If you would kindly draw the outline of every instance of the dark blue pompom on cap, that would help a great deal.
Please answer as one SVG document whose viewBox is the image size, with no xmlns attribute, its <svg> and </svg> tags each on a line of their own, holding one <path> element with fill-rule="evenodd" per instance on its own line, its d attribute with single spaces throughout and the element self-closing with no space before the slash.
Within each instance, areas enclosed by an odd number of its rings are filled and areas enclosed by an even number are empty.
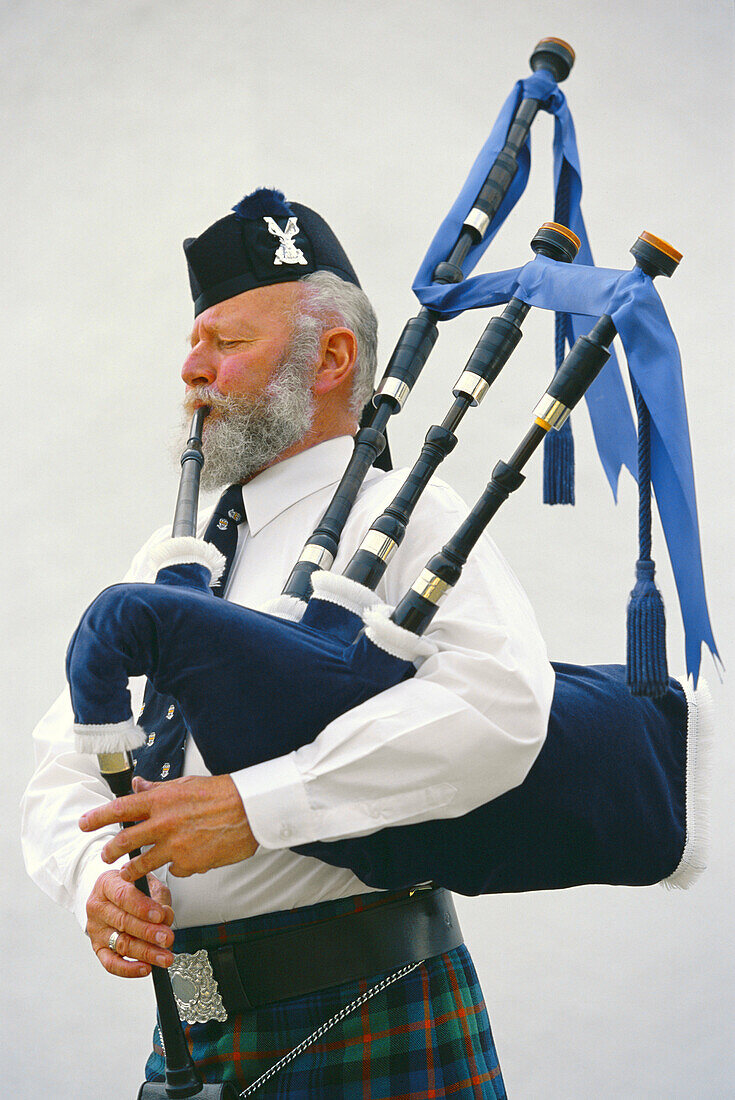
<svg viewBox="0 0 735 1100">
<path fill-rule="evenodd" d="M 242 220 L 255 220 L 266 217 L 291 217 L 293 213 L 282 192 L 271 188 L 258 188 L 243 198 L 237 205 L 232 208 L 235 215 Z"/>
</svg>

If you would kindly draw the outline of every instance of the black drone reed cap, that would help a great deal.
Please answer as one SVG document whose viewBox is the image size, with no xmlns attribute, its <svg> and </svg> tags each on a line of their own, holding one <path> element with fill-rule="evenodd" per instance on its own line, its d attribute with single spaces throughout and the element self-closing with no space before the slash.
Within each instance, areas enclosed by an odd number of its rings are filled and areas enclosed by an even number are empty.
<svg viewBox="0 0 735 1100">
<path fill-rule="evenodd" d="M 281 192 L 273 189 L 259 188 L 241 200 L 228 215 L 217 221 L 197 237 L 187 239 L 184 244 L 196 316 L 211 306 L 257 287 L 295 281 L 315 271 L 328 271 L 359 287 L 359 280 L 340 242 L 326 221 L 315 211 L 301 204 L 287 202 Z"/>
<path fill-rule="evenodd" d="M 682 258 L 682 254 L 669 243 L 645 230 L 640 235 L 630 250 L 636 261 L 637 266 L 652 277 L 659 275 L 669 277 L 673 274 Z"/>
<path fill-rule="evenodd" d="M 579 237 L 567 227 L 555 222 L 544 222 L 531 240 L 531 248 L 536 254 L 540 253 L 562 262 L 573 262 L 578 252 L 581 243 Z"/>
<path fill-rule="evenodd" d="M 548 37 L 541 40 L 536 46 L 530 58 L 530 64 L 534 72 L 541 68 L 550 71 L 558 83 L 566 79 L 575 61 L 575 53 L 573 49 L 568 43 L 561 39 L 553 37 Z"/>
</svg>

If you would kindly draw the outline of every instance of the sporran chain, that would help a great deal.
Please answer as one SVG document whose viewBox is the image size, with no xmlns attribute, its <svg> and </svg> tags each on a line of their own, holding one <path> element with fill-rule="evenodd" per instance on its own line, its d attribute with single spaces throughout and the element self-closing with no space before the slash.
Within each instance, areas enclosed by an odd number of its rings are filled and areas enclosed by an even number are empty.
<svg viewBox="0 0 735 1100">
<path fill-rule="evenodd" d="M 321 1038 L 325 1033 L 370 999 L 404 976 L 421 966 L 424 961 L 419 961 L 405 966 L 382 980 L 343 1008 L 330 1019 L 321 1025 L 310 1035 L 284 1056 L 275 1063 L 260 1077 L 239 1094 L 241 1100 L 249 1096 L 263 1084 L 296 1058 L 314 1042 Z"/>
</svg>

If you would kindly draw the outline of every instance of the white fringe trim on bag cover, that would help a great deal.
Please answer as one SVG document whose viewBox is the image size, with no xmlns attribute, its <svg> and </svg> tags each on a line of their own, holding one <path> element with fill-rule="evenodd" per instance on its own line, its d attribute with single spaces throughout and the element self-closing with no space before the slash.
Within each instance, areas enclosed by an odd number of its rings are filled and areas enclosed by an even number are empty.
<svg viewBox="0 0 735 1100">
<path fill-rule="evenodd" d="M 262 605 L 261 610 L 265 613 L 276 617 L 295 622 L 300 622 L 306 608 L 307 604 L 295 597 L 288 595 L 281 594 L 280 596 L 268 601 Z"/>
<path fill-rule="evenodd" d="M 365 609 L 380 605 L 381 601 L 377 594 L 363 585 L 344 576 L 324 570 L 316 570 L 311 578 L 314 597 L 341 607 L 362 618 Z"/>
<path fill-rule="evenodd" d="M 81 753 L 104 754 L 131 751 L 141 747 L 145 743 L 147 734 L 131 717 L 119 723 L 95 724 L 74 724 L 76 750 Z"/>
<path fill-rule="evenodd" d="M 438 645 L 399 626 L 390 620 L 391 608 L 383 603 L 365 610 L 363 617 L 365 632 L 371 642 L 396 658 L 414 662 L 432 655 L 438 651 Z"/>
<path fill-rule="evenodd" d="M 191 536 L 182 536 L 169 538 L 151 548 L 148 553 L 147 565 L 153 575 L 157 575 L 160 570 L 174 565 L 199 564 L 208 569 L 211 575 L 210 586 L 217 584 L 225 566 L 225 557 L 213 544 Z"/>
<path fill-rule="evenodd" d="M 661 883 L 668 889 L 687 889 L 697 881 L 707 866 L 710 841 L 710 795 L 713 766 L 712 755 L 712 746 L 714 734 L 714 710 L 710 691 L 705 681 L 700 678 L 698 687 L 694 691 L 691 681 L 680 681 L 686 695 L 687 707 L 686 816 L 686 835 L 684 851 L 676 870 Z"/>
</svg>

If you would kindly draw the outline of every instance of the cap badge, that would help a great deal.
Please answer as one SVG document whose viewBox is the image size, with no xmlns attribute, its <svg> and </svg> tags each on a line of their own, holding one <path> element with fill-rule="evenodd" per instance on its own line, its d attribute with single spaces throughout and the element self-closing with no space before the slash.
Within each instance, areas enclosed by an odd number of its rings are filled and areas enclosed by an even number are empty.
<svg viewBox="0 0 735 1100">
<path fill-rule="evenodd" d="M 272 217 L 266 216 L 264 220 L 268 228 L 269 233 L 279 238 L 280 242 L 273 260 L 274 265 L 293 264 L 306 265 L 308 262 L 302 251 L 293 243 L 293 239 L 299 232 L 296 217 L 289 217 L 285 230 L 281 230 Z"/>
</svg>

